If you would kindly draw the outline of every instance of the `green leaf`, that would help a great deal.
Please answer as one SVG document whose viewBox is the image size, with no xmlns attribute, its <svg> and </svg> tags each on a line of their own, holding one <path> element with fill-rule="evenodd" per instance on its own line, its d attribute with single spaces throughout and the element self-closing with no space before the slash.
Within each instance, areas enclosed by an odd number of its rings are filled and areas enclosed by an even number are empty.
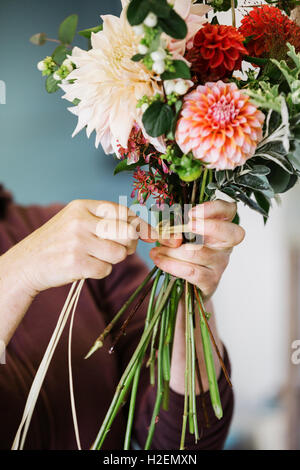
<svg viewBox="0 0 300 470">
<path fill-rule="evenodd" d="M 53 75 L 50 75 L 46 80 L 45 84 L 46 88 L 46 91 L 51 94 L 52 93 L 54 93 L 59 90 L 58 83 L 53 77 Z"/>
<path fill-rule="evenodd" d="M 172 64 L 175 69 L 175 71 L 174 72 L 166 71 L 161 75 L 161 79 L 164 80 L 170 80 L 178 78 L 187 79 L 191 79 L 191 74 L 190 69 L 186 63 L 180 60 L 174 60 Z"/>
<path fill-rule="evenodd" d="M 256 211 L 266 217 L 269 215 L 252 199 L 244 193 L 240 192 L 241 193 L 236 194 L 236 199 L 240 200 L 242 202 L 252 209 Z"/>
<path fill-rule="evenodd" d="M 175 138 L 175 134 L 177 123 L 181 109 L 182 109 L 183 103 L 181 100 L 178 100 L 175 104 L 175 115 L 172 122 L 171 129 L 167 136 L 168 139 L 170 140 L 174 140 Z"/>
<path fill-rule="evenodd" d="M 127 171 L 131 171 L 139 167 L 143 166 L 147 163 L 143 161 L 141 162 L 142 161 L 135 162 L 137 163 L 129 164 L 127 163 L 127 159 L 124 159 L 119 162 L 115 168 L 114 172 L 114 176 L 115 175 L 121 172 Z"/>
<path fill-rule="evenodd" d="M 211 21 L 211 24 L 219 24 L 219 22 L 217 16 L 214 16 Z"/>
<path fill-rule="evenodd" d="M 150 5 L 148 0 L 131 0 L 128 7 L 127 12 L 127 18 L 129 23 L 133 26 L 141 24 L 143 22 L 150 11 Z"/>
<path fill-rule="evenodd" d="M 275 163 L 271 162 L 269 166 L 271 171 L 268 177 L 269 182 L 275 194 L 282 193 L 286 192 L 289 188 L 291 183 L 293 183 L 295 175 L 292 175 L 287 172 L 280 166 Z M 296 179 L 297 181 L 297 176 Z"/>
<path fill-rule="evenodd" d="M 251 63 L 261 66 L 266 65 L 269 61 L 269 59 L 260 58 L 249 56 L 244 56 L 243 59 L 244 60 Z"/>
<path fill-rule="evenodd" d="M 215 177 L 218 185 L 220 186 L 224 183 L 226 178 L 226 174 L 225 171 L 221 170 L 220 171 L 216 171 L 215 173 Z"/>
<path fill-rule="evenodd" d="M 252 173 L 248 173 L 246 174 L 241 176 L 237 178 L 236 178 L 235 182 L 240 185 L 256 190 L 262 191 L 263 190 L 270 190 L 270 185 L 268 179 L 264 176 L 256 175 L 250 174 Z"/>
<path fill-rule="evenodd" d="M 172 9 L 168 18 L 163 19 L 159 18 L 158 22 L 158 26 L 168 35 L 175 39 L 183 39 L 186 37 L 187 33 L 187 26 L 184 20 Z"/>
<path fill-rule="evenodd" d="M 154 101 L 148 108 L 143 115 L 143 123 L 146 131 L 150 136 L 154 137 L 158 137 L 169 132 L 171 128 L 174 116 L 174 114 L 170 106 L 160 101 Z"/>
<path fill-rule="evenodd" d="M 74 14 L 69 16 L 61 23 L 61 24 L 59 28 L 59 32 L 58 36 L 60 41 L 65 44 L 71 44 L 75 36 L 78 22 L 78 15 Z"/>
<path fill-rule="evenodd" d="M 269 210 L 271 205 L 270 202 L 271 201 L 260 192 L 254 192 L 254 195 L 256 200 L 258 204 L 261 208 L 266 214 L 269 214 Z M 264 215 L 264 223 L 266 223 L 267 219 L 266 215 L 265 217 Z"/>
<path fill-rule="evenodd" d="M 103 30 L 103 24 L 87 29 L 79 31 L 78 34 L 88 39 L 90 39 L 92 33 L 96 33 Z"/>
<path fill-rule="evenodd" d="M 250 174 L 255 175 L 265 176 L 269 174 L 270 172 L 270 168 L 264 165 L 254 165 L 251 169 Z"/>
<path fill-rule="evenodd" d="M 54 51 L 52 55 L 52 57 L 54 61 L 57 65 L 62 65 L 63 61 L 65 60 L 69 52 L 65 45 L 59 45 Z"/>
<path fill-rule="evenodd" d="M 132 58 L 131 56 L 131 60 L 135 62 L 138 62 L 142 60 L 145 56 L 141 54 L 135 54 Z"/>
<path fill-rule="evenodd" d="M 147 0 L 150 5 L 150 11 L 154 13 L 160 18 L 167 18 L 169 15 L 172 8 L 168 3 L 166 0 Z"/>
</svg>

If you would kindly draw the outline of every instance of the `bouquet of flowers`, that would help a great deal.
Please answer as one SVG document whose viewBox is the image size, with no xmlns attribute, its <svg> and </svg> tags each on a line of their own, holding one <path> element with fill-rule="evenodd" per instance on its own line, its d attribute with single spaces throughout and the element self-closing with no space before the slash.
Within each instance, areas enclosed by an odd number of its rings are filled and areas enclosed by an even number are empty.
<svg viewBox="0 0 300 470">
<path fill-rule="evenodd" d="M 102 17 L 103 24 L 78 32 L 89 40 L 89 50 L 70 47 L 77 29 L 77 15 L 71 15 L 60 26 L 58 44 L 52 56 L 39 62 L 38 67 L 46 78 L 46 89 L 50 94 L 62 88 L 66 100 L 74 104 L 69 110 L 79 118 L 74 135 L 85 128 L 88 138 L 95 130 L 97 147 L 100 143 L 107 154 L 114 153 L 118 161 L 115 172 L 132 171 L 134 180 L 132 196 L 142 205 L 151 197 L 156 199 L 160 236 L 179 233 L 187 241 L 194 241 L 185 221 L 184 207 L 225 196 L 235 201 L 240 201 L 259 213 L 267 220 L 272 201 L 294 186 L 300 173 L 300 27 L 287 16 L 299 2 L 286 0 L 244 8 L 235 0 L 212 0 L 208 4 L 189 0 L 122 0 L 123 9 L 120 17 L 108 15 Z M 185 305 L 186 347 L 185 395 L 180 449 L 184 449 L 187 429 L 199 440 L 195 385 L 197 380 L 203 393 L 200 372 L 196 357 L 194 319 L 199 314 L 203 347 L 212 406 L 217 417 L 222 420 L 222 409 L 212 352 L 215 347 L 226 379 L 230 381 L 210 328 L 201 292 L 199 288 L 154 268 L 97 339 L 88 356 L 103 346 L 105 339 L 127 309 L 136 301 L 132 311 L 125 320 L 115 342 L 126 332 L 126 326 L 151 290 L 143 335 L 122 377 L 92 448 L 100 449 L 115 417 L 128 396 L 129 409 L 124 448 L 129 449 L 141 368 L 146 364 L 149 369 L 151 383 L 157 387 L 156 400 L 144 449 L 150 449 L 161 407 L 167 409 L 172 345 L 178 304 L 183 295 Z M 232 26 L 219 24 L 218 11 L 232 11 Z M 73 300 L 64 313 L 74 311 L 81 286 L 77 286 Z M 32 42 L 43 45 L 48 39 L 43 32 L 32 37 Z M 236 11 L 245 12 L 240 28 L 236 26 Z M 176 206 L 169 221 L 164 219 L 165 208 Z M 234 223 L 240 223 L 237 215 Z"/>
</svg>

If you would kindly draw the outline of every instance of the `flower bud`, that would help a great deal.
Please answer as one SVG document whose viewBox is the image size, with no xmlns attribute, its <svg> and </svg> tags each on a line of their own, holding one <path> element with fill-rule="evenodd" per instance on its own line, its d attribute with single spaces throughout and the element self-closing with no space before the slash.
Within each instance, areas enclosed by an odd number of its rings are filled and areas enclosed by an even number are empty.
<svg viewBox="0 0 300 470">
<path fill-rule="evenodd" d="M 189 85 L 186 81 L 181 79 L 180 81 L 179 79 L 175 85 L 175 89 L 174 90 L 178 95 L 182 95 L 186 94 L 189 89 Z"/>
<path fill-rule="evenodd" d="M 154 28 L 157 24 L 157 20 L 158 21 L 157 17 L 154 13 L 150 12 L 149 13 L 145 19 L 144 22 L 144 24 L 150 28 Z"/>
<path fill-rule="evenodd" d="M 62 65 L 66 67 L 69 72 L 72 72 L 74 68 L 71 60 L 69 59 L 65 59 Z"/>
<path fill-rule="evenodd" d="M 161 75 L 165 70 L 165 64 L 164 60 L 158 60 L 153 63 L 152 69 L 156 74 Z"/>
<path fill-rule="evenodd" d="M 173 80 L 168 80 L 164 81 L 164 88 L 167 96 L 175 92 L 175 86 L 176 82 Z"/>
<path fill-rule="evenodd" d="M 43 59 L 42 61 L 38 62 L 37 67 L 40 72 L 41 70 L 41 72 L 46 70 L 46 68 L 47 68 L 45 63 Z"/>
<path fill-rule="evenodd" d="M 147 54 L 148 50 L 149 50 L 147 46 L 143 44 L 139 44 L 138 47 L 138 52 L 143 55 Z"/>
<path fill-rule="evenodd" d="M 53 75 L 54 80 L 59 81 L 61 81 L 61 78 L 59 74 L 57 73 L 59 72 L 55 72 Z"/>
<path fill-rule="evenodd" d="M 160 49 L 151 53 L 151 57 L 155 63 L 157 61 L 163 60 L 165 59 L 167 55 L 165 50 L 164 49 Z"/>
<path fill-rule="evenodd" d="M 141 24 L 139 25 L 133 26 L 133 30 L 134 32 L 137 36 L 141 36 L 144 35 L 144 29 L 143 24 Z"/>
<path fill-rule="evenodd" d="M 144 103 L 141 107 L 142 112 L 145 113 L 145 112 L 148 108 L 150 106 L 146 103 Z"/>
</svg>

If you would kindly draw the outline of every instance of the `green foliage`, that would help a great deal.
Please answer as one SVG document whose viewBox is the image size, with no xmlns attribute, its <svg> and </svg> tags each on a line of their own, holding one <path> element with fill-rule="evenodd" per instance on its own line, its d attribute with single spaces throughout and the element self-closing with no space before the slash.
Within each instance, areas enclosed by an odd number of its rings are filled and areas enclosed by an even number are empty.
<svg viewBox="0 0 300 470">
<path fill-rule="evenodd" d="M 70 45 L 73 41 L 74 37 L 76 33 L 78 22 L 78 15 L 74 14 L 73 14 L 69 16 L 60 24 L 59 28 L 58 37 L 60 41 L 64 44 L 68 44 Z"/>
<path fill-rule="evenodd" d="M 175 39 L 184 39 L 187 34 L 187 27 L 185 22 L 174 10 L 167 0 L 131 0 L 127 12 L 127 16 L 129 23 L 133 26 L 143 23 L 148 13 L 152 12 L 156 14 L 158 18 L 158 25 L 160 29 Z"/>
<path fill-rule="evenodd" d="M 173 68 L 174 66 L 174 72 L 166 71 L 161 75 L 161 79 L 164 80 L 170 80 L 179 78 L 186 79 L 191 79 L 191 74 L 190 69 L 186 63 L 180 60 L 176 60 L 172 61 L 172 63 Z"/>
<path fill-rule="evenodd" d="M 59 90 L 58 82 L 53 78 L 53 75 L 50 75 L 46 80 L 45 84 L 46 90 L 47 92 L 51 94 L 54 93 Z"/>
<path fill-rule="evenodd" d="M 251 98 L 254 104 L 263 109 L 270 109 L 278 112 L 280 114 L 282 106 L 282 101 L 283 97 L 279 92 L 279 85 L 273 85 L 273 86 L 269 83 L 265 81 L 258 81 L 258 89 L 248 89 L 244 90 Z"/>
<path fill-rule="evenodd" d="M 103 30 L 103 24 L 87 29 L 79 31 L 78 30 L 78 34 L 88 39 L 90 39 L 92 33 L 96 33 Z"/>
<path fill-rule="evenodd" d="M 168 105 L 160 101 L 154 101 L 148 108 L 143 115 L 143 122 L 146 132 L 152 137 L 158 137 L 162 135 L 167 134 L 170 130 L 173 122 L 174 114 L 172 108 Z"/>
<path fill-rule="evenodd" d="M 66 58 L 67 56 L 70 52 L 66 47 L 65 45 L 59 45 L 54 51 L 52 55 L 52 57 L 54 61 L 57 65 L 61 65 Z"/>
<path fill-rule="evenodd" d="M 140 167 L 146 164 L 147 163 L 143 160 L 139 160 L 137 163 L 129 164 L 128 165 L 127 159 L 123 159 L 125 160 L 121 160 L 117 165 L 114 170 L 114 175 L 118 174 L 118 173 L 126 171 L 130 171 L 134 170 L 138 167 Z"/>
</svg>

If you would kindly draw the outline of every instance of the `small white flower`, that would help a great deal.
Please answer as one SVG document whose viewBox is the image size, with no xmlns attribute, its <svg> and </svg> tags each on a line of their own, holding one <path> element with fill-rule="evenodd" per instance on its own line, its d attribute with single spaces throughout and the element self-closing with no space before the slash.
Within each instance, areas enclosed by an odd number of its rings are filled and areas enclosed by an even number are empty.
<svg viewBox="0 0 300 470">
<path fill-rule="evenodd" d="M 143 24 L 141 24 L 139 25 L 133 26 L 133 30 L 134 32 L 137 36 L 141 36 L 144 35 L 144 28 Z"/>
<path fill-rule="evenodd" d="M 71 60 L 69 59 L 65 59 L 62 65 L 66 67 L 69 72 L 72 72 L 74 68 Z"/>
<path fill-rule="evenodd" d="M 165 70 L 165 64 L 164 60 L 157 60 L 159 61 L 155 61 L 152 67 L 152 69 L 156 74 L 161 75 Z"/>
<path fill-rule="evenodd" d="M 38 70 L 42 72 L 43 71 L 47 69 L 45 68 L 47 68 L 45 63 L 43 59 L 42 61 L 38 62 L 37 66 Z"/>
<path fill-rule="evenodd" d="M 138 52 L 143 55 L 147 54 L 148 50 L 149 50 L 147 46 L 143 44 L 139 44 L 138 47 Z"/>
<path fill-rule="evenodd" d="M 166 52 L 164 49 L 158 49 L 158 50 L 151 53 L 151 57 L 155 62 L 158 61 L 163 60 L 167 57 L 167 53 Z"/>
<path fill-rule="evenodd" d="M 175 87 L 176 83 L 175 80 L 168 80 L 164 81 L 164 86 L 166 94 L 167 95 L 169 95 L 175 92 Z"/>
<path fill-rule="evenodd" d="M 153 28 L 157 25 L 157 21 L 158 21 L 157 17 L 154 13 L 150 12 L 145 19 L 144 22 L 145 25 L 151 28 Z"/>
<path fill-rule="evenodd" d="M 143 113 L 148 109 L 149 105 L 146 103 L 144 103 L 141 107 L 141 109 Z"/>
<path fill-rule="evenodd" d="M 175 90 L 174 90 L 178 95 L 182 95 L 186 94 L 190 87 L 189 84 L 185 80 L 181 79 L 180 80 L 179 79 L 175 85 Z"/>
<path fill-rule="evenodd" d="M 53 75 L 54 80 L 59 81 L 61 81 L 61 78 L 57 72 L 56 71 Z"/>
</svg>

